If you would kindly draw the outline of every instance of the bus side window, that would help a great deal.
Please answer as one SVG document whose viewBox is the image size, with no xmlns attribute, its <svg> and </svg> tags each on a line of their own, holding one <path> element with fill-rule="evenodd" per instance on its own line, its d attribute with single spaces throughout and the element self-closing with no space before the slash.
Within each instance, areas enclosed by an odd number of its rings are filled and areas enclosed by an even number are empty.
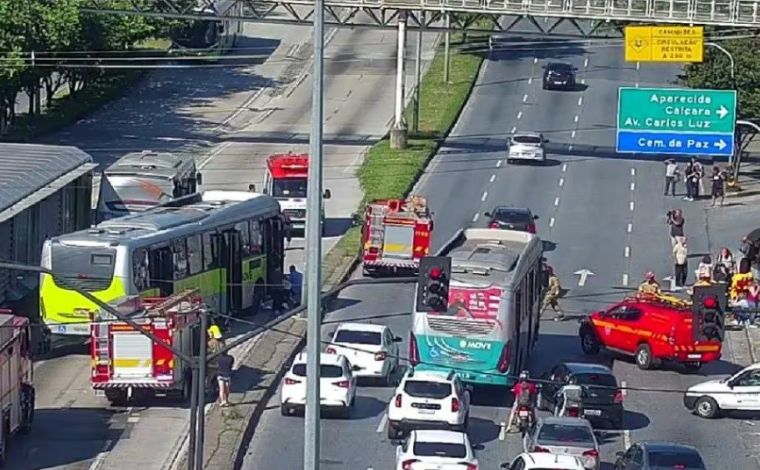
<svg viewBox="0 0 760 470">
<path fill-rule="evenodd" d="M 172 249 L 174 268 L 174 280 L 179 280 L 187 277 L 188 273 L 187 251 L 186 246 L 186 239 L 183 238 L 172 241 Z"/>
<path fill-rule="evenodd" d="M 241 249 L 241 258 L 249 258 L 251 255 L 250 236 L 248 224 L 245 220 L 244 222 L 240 222 L 235 225 L 235 229 L 239 231 L 240 235 Z"/>
<path fill-rule="evenodd" d="M 201 235 L 192 235 L 187 237 L 187 251 L 189 271 L 189 275 L 193 275 L 201 273 L 203 270 L 203 256 L 201 240 Z"/>
<path fill-rule="evenodd" d="M 132 254 L 133 271 L 132 273 L 134 285 L 138 292 L 140 292 L 146 289 L 150 286 L 150 281 L 149 262 L 147 250 L 143 249 L 137 249 Z"/>
<path fill-rule="evenodd" d="M 535 270 L 531 269 L 528 273 L 525 282 L 527 290 L 526 295 L 528 306 L 526 309 L 526 313 L 532 310 L 532 308 L 535 303 Z"/>
<path fill-rule="evenodd" d="M 216 257 L 216 247 L 213 246 L 212 236 L 212 232 L 207 232 L 202 234 L 203 254 L 203 269 L 207 271 L 213 269 L 217 268 Z"/>
<path fill-rule="evenodd" d="M 249 221 L 250 231 L 250 235 L 251 255 L 256 256 L 262 254 L 264 250 L 264 246 L 262 229 L 262 225 L 261 220 L 257 219 Z"/>
</svg>

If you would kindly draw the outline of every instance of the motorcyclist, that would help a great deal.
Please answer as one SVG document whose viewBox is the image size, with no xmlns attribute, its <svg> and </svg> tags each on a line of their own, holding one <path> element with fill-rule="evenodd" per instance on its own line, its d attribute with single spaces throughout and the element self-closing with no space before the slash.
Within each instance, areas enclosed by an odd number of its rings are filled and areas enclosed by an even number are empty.
<svg viewBox="0 0 760 470">
<path fill-rule="evenodd" d="M 582 417 L 583 413 L 583 397 L 585 393 L 582 387 L 574 383 L 570 383 L 563 386 L 557 393 L 555 413 L 556 416 L 566 416 L 569 409 L 574 408 L 578 409 L 578 417 Z"/>
<path fill-rule="evenodd" d="M 644 281 L 638 286 L 638 292 L 641 294 L 646 294 L 661 295 L 661 290 L 660 285 L 657 281 L 654 273 L 650 271 L 646 273 Z"/>
<path fill-rule="evenodd" d="M 535 400 L 538 392 L 538 388 L 536 384 L 529 381 L 530 376 L 528 371 L 522 371 L 519 376 L 519 380 L 512 389 L 515 399 L 510 414 L 506 429 L 506 432 L 510 432 L 513 423 L 517 414 L 518 408 L 521 406 L 529 406 L 531 409 L 531 413 L 534 413 L 535 404 Z"/>
</svg>

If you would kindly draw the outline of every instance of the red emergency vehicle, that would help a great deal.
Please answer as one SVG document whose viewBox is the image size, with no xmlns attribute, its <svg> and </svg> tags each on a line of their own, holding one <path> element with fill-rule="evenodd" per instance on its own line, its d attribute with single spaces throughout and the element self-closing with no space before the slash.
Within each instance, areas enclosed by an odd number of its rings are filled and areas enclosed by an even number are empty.
<svg viewBox="0 0 760 470">
<path fill-rule="evenodd" d="M 34 416 L 35 398 L 35 391 L 32 380 L 33 368 L 30 352 L 30 331 L 29 320 L 24 317 L 13 315 L 9 309 L 0 309 L 0 377 L 0 405 L 2 412 L 2 426 L 0 426 L 0 465 L 5 463 L 10 440 L 14 434 L 30 432 Z"/>
<path fill-rule="evenodd" d="M 649 294 L 635 294 L 605 310 L 594 312 L 581 322 L 579 332 L 582 349 L 586 354 L 595 355 L 603 348 L 634 357 L 638 368 L 649 369 L 657 365 L 662 361 L 672 361 L 680 363 L 691 369 L 697 369 L 705 363 L 720 360 L 722 343 L 718 340 L 704 341 L 695 341 L 693 331 L 693 320 L 690 302 L 673 296 Z"/>
<path fill-rule="evenodd" d="M 291 228 L 301 230 L 305 229 L 307 201 L 307 185 L 309 156 L 305 154 L 295 154 L 290 152 L 286 154 L 275 154 L 268 157 L 263 192 L 277 199 L 280 204 L 283 214 L 289 219 Z M 323 199 L 329 199 L 331 195 L 328 188 L 323 195 Z M 255 185 L 251 185 L 250 189 L 255 191 Z"/>
<path fill-rule="evenodd" d="M 91 382 L 93 389 L 103 392 L 112 405 L 122 406 L 136 395 L 177 395 L 189 401 L 191 390 L 191 366 L 171 351 L 108 313 L 101 313 L 91 325 L 91 351 L 92 359 Z M 141 327 L 189 356 L 196 356 L 206 336 L 200 330 L 200 316 L 203 303 L 196 290 L 190 290 L 173 296 L 162 298 L 130 298 L 116 307 Z M 209 373 L 208 385 L 212 387 L 216 382 L 212 379 L 213 373 Z"/>
<path fill-rule="evenodd" d="M 376 200 L 368 204 L 365 209 L 362 233 L 363 249 L 363 274 L 370 275 L 382 271 L 395 273 L 399 271 L 416 271 L 421 258 L 428 255 L 433 228 L 433 221 L 425 198 L 420 196 L 411 196 L 406 199 L 398 199 Z"/>
</svg>

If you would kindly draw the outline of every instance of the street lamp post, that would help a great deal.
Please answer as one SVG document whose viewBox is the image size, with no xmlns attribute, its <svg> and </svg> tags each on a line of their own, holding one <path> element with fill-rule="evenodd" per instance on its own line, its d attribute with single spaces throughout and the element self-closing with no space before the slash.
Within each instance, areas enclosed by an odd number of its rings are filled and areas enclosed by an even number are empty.
<svg viewBox="0 0 760 470">
<path fill-rule="evenodd" d="M 706 42 L 705 45 L 716 48 L 728 57 L 730 64 L 730 75 L 732 87 L 734 89 L 736 88 L 735 83 L 735 63 L 733 55 L 726 49 L 722 46 L 714 42 Z"/>
</svg>

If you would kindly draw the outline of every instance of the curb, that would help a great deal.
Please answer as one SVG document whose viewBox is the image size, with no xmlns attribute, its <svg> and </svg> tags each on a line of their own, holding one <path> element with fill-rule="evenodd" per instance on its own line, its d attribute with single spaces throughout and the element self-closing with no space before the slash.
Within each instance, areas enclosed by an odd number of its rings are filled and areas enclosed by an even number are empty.
<svg viewBox="0 0 760 470">
<path fill-rule="evenodd" d="M 749 196 L 760 195 L 760 188 L 756 189 L 740 190 L 739 191 L 731 192 L 726 192 L 726 197 L 729 198 L 735 198 Z"/>
</svg>

